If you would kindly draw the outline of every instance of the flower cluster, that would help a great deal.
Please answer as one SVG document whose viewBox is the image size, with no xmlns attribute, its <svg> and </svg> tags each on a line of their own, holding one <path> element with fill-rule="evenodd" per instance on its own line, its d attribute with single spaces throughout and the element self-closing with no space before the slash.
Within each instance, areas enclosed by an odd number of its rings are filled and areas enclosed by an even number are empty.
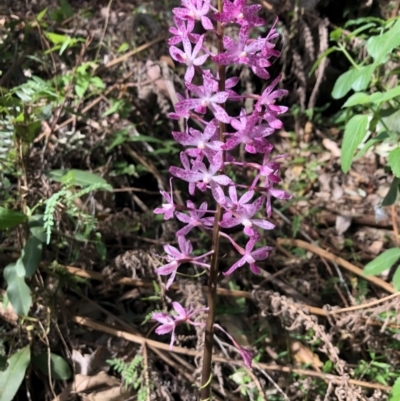
<svg viewBox="0 0 400 401">
<path fill-rule="evenodd" d="M 279 54 L 273 42 L 278 36 L 274 23 L 265 38 L 253 36 L 253 28 L 265 25 L 265 21 L 257 15 L 261 5 L 246 5 L 246 0 L 224 0 L 222 12 L 218 12 L 208 0 L 181 0 L 181 7 L 173 9 L 175 26 L 169 30 L 173 36 L 169 40 L 171 57 L 177 62 L 186 66 L 184 81 L 186 89 L 184 97 L 180 95 L 171 119 L 186 119 L 186 131 L 171 133 L 175 140 L 186 148 L 180 155 L 182 166 L 172 166 L 169 170 L 172 176 L 186 182 L 189 194 L 196 197 L 209 190 L 215 205 L 223 210 L 219 223 L 220 234 L 227 238 L 240 255 L 239 259 L 222 274 L 229 275 L 247 263 L 254 274 L 261 272 L 256 262 L 266 260 L 271 250 L 270 246 L 256 247 L 261 238 L 261 230 L 272 230 L 275 224 L 259 216 L 263 209 L 268 218 L 272 215 L 271 198 L 290 199 L 289 193 L 275 187 L 281 180 L 279 176 L 280 161 L 285 155 L 271 156 L 273 145 L 267 138 L 283 126 L 279 118 L 288 108 L 276 104 L 277 99 L 288 92 L 277 88 L 281 77 L 274 78 L 260 95 L 250 94 L 239 94 L 233 89 L 239 82 L 239 77 L 231 77 L 221 82 L 218 73 L 213 70 L 213 65 L 224 66 L 238 64 L 249 67 L 258 77 L 267 80 L 271 79 L 267 69 Z M 164 246 L 166 263 L 157 269 L 157 274 L 170 276 L 166 285 L 167 290 L 175 278 L 178 268 L 184 263 L 189 263 L 208 269 L 207 258 L 212 252 L 197 256 L 192 255 L 192 245 L 185 237 L 194 229 L 211 230 L 215 223 L 216 208 L 211 209 L 205 201 L 198 206 L 192 201 L 188 200 L 185 206 L 174 203 L 172 185 L 170 193 L 163 191 L 164 204 L 154 212 L 163 215 L 166 220 L 175 217 L 185 225 L 176 233 L 179 249 L 169 245 Z M 237 38 L 222 36 L 223 50 L 216 54 L 206 44 L 206 40 L 215 32 L 215 22 L 223 25 L 234 24 L 238 26 Z M 185 321 L 192 325 L 190 314 L 174 306 L 179 318 L 173 318 L 157 314 L 152 317 L 163 324 L 157 329 L 159 334 L 172 332 L 177 322 Z M 251 113 L 242 108 L 239 115 L 232 116 L 224 106 L 232 102 L 242 102 L 249 97 L 255 101 Z M 254 178 L 250 185 L 237 183 L 231 178 L 235 169 L 252 169 Z M 243 249 L 225 230 L 240 227 L 248 241 Z M 250 162 L 236 157 L 239 146 L 252 158 Z M 194 33 L 196 22 L 203 28 L 203 34 Z M 263 160 L 259 163 L 255 162 L 257 155 Z"/>
</svg>

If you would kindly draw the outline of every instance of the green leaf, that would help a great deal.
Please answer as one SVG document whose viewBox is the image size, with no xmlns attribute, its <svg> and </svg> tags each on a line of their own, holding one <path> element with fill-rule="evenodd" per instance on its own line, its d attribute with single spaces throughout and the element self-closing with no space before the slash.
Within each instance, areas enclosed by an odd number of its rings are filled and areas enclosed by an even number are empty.
<svg viewBox="0 0 400 401">
<path fill-rule="evenodd" d="M 381 206 L 390 206 L 396 204 L 399 196 L 400 188 L 400 179 L 396 177 L 395 177 L 392 182 L 389 190 L 387 194 L 383 200 L 381 204 Z"/>
<path fill-rule="evenodd" d="M 67 37 L 67 38 L 62 44 L 59 51 L 59 53 L 61 56 L 68 47 L 69 47 L 72 42 L 72 38 L 71 37 Z"/>
<path fill-rule="evenodd" d="M 400 96 L 400 85 L 399 85 L 387 91 L 380 96 L 376 98 L 375 99 L 373 96 L 371 100 L 375 103 L 380 103 L 388 101 L 399 96 Z"/>
<path fill-rule="evenodd" d="M 30 219 L 28 225 L 29 223 L 29 228 L 32 235 L 34 236 L 43 243 L 45 243 L 47 238 L 46 237 L 46 232 L 44 226 L 44 222 L 43 215 L 32 215 Z"/>
<path fill-rule="evenodd" d="M 165 139 L 164 141 L 150 136 L 142 135 L 136 135 L 138 136 L 133 136 L 129 137 L 129 142 L 147 142 L 152 143 L 150 142 L 162 144 L 165 143 Z"/>
<path fill-rule="evenodd" d="M 89 87 L 89 79 L 88 77 L 84 77 L 80 79 L 79 79 L 78 83 L 75 86 L 75 91 L 77 95 L 79 98 L 83 98 L 84 95 Z"/>
<path fill-rule="evenodd" d="M 371 80 L 372 75 L 375 68 L 375 67 L 374 63 L 370 65 L 361 67 L 357 72 L 357 76 L 355 80 L 352 85 L 352 89 L 355 91 L 361 91 L 365 90 L 368 86 Z"/>
<path fill-rule="evenodd" d="M 119 111 L 123 108 L 124 104 L 124 100 L 122 99 L 118 99 L 120 100 L 111 100 L 111 106 L 104 112 L 102 116 L 103 118 L 109 115 Z"/>
<path fill-rule="evenodd" d="M 363 92 L 358 92 L 360 93 L 355 93 L 349 97 L 342 107 L 344 108 L 346 107 L 350 107 L 358 105 L 366 104 L 371 102 L 370 97 L 369 95 Z"/>
<path fill-rule="evenodd" d="M 369 54 L 374 58 L 377 63 L 381 63 L 385 62 L 388 54 L 394 49 L 400 45 L 400 20 L 397 20 L 394 24 L 388 31 L 381 35 L 375 36 L 370 37 L 367 43 L 366 49 Z"/>
<path fill-rule="evenodd" d="M 392 280 L 395 291 L 399 291 L 400 289 L 400 267 L 397 267 L 395 274 L 394 273 L 393 278 Z"/>
<path fill-rule="evenodd" d="M 355 160 L 354 161 L 359 159 L 366 154 L 369 149 L 376 144 L 382 142 L 391 137 L 386 133 L 388 132 L 380 132 L 376 137 L 369 140 L 368 140 L 358 153 L 356 155 L 353 160 Z"/>
<path fill-rule="evenodd" d="M 95 77 L 90 78 L 90 84 L 94 86 L 95 88 L 100 89 L 104 89 L 105 87 L 105 85 L 103 81 L 100 77 L 95 76 Z"/>
<path fill-rule="evenodd" d="M 26 221 L 27 217 L 25 214 L 2 207 L 0 207 L 0 229 L 9 229 L 14 227 Z"/>
<path fill-rule="evenodd" d="M 46 14 L 48 10 L 48 8 L 46 8 L 42 10 L 37 16 L 38 17 L 36 17 L 39 22 L 43 19 Z"/>
<path fill-rule="evenodd" d="M 390 400 L 388 401 L 399 401 L 400 399 L 400 376 L 395 382 L 392 388 L 390 395 Z"/>
<path fill-rule="evenodd" d="M 346 173 L 349 171 L 353 158 L 356 148 L 361 144 L 367 133 L 367 129 L 368 125 L 369 117 L 368 115 L 355 115 L 348 121 L 346 125 L 345 130 L 343 141 L 341 149 L 341 163 L 342 171 Z"/>
<path fill-rule="evenodd" d="M 4 277 L 7 283 L 7 295 L 16 313 L 23 316 L 27 316 L 32 302 L 31 293 L 30 289 L 25 282 L 24 277 L 18 274 L 17 267 L 15 263 L 8 265 L 4 270 Z"/>
<path fill-rule="evenodd" d="M 52 170 L 46 174 L 51 179 L 57 182 L 62 182 L 64 177 L 68 174 L 73 177 L 73 183 L 78 186 L 85 187 L 92 185 L 101 185 L 103 189 L 112 192 L 113 190 L 111 186 L 107 182 L 105 179 L 99 176 L 88 171 L 78 170 L 74 169 L 70 170 L 65 170 L 59 169 L 61 170 Z"/>
<path fill-rule="evenodd" d="M 331 94 L 334 99 L 339 99 L 343 97 L 350 91 L 355 80 L 357 79 L 358 75 L 358 71 L 355 69 L 351 69 L 340 75 L 336 81 L 333 89 Z"/>
<path fill-rule="evenodd" d="M 400 178 L 400 147 L 397 147 L 397 148 L 391 151 L 388 156 L 388 161 L 391 168 L 393 172 L 396 177 Z"/>
<path fill-rule="evenodd" d="M 53 379 L 64 380 L 68 380 L 71 378 L 72 374 L 69 364 L 65 360 L 65 359 L 60 356 L 56 354 L 51 353 L 50 358 L 50 363 L 51 375 Z M 48 352 L 37 354 L 32 356 L 32 362 L 40 369 L 42 373 L 48 376 Z"/>
<path fill-rule="evenodd" d="M 341 37 L 343 29 L 343 28 L 338 27 L 340 28 L 338 28 L 334 30 L 330 33 L 330 40 L 333 41 L 339 41 L 339 40 Z"/>
<path fill-rule="evenodd" d="M 386 109 L 380 110 L 380 114 L 385 125 L 384 127 L 383 124 L 379 122 L 378 126 L 378 130 L 387 129 L 395 132 L 400 133 L 400 109 L 398 108 L 390 108 Z"/>
<path fill-rule="evenodd" d="M 35 236 L 31 235 L 28 240 L 22 252 L 22 257 L 21 255 L 23 265 L 25 269 L 25 276 L 29 278 L 33 276 L 37 269 L 41 260 L 42 254 L 42 242 Z"/>
<path fill-rule="evenodd" d="M 16 394 L 24 378 L 26 370 L 30 362 L 30 349 L 29 345 L 18 351 L 8 359 L 8 368 L 4 372 L 0 372 L 0 401 L 13 401 Z"/>
<path fill-rule="evenodd" d="M 69 37 L 65 35 L 58 34 L 51 32 L 44 32 L 44 34 L 49 41 L 56 45 L 59 44 L 61 44 L 60 45 L 66 41 Z"/>
<path fill-rule="evenodd" d="M 400 248 L 392 248 L 387 250 L 380 255 L 372 261 L 367 264 L 364 268 L 363 274 L 368 276 L 369 275 L 376 275 L 381 273 L 391 268 L 394 264 L 400 257 Z"/>
<path fill-rule="evenodd" d="M 60 0 L 60 3 L 61 9 L 65 17 L 70 18 L 74 15 L 73 10 L 71 6 L 67 0 Z"/>
<path fill-rule="evenodd" d="M 332 48 L 329 48 L 320 55 L 313 65 L 309 73 L 309 77 L 313 76 L 312 75 L 318 67 L 321 61 L 333 52 L 339 50 L 335 47 L 330 47 Z"/>
</svg>

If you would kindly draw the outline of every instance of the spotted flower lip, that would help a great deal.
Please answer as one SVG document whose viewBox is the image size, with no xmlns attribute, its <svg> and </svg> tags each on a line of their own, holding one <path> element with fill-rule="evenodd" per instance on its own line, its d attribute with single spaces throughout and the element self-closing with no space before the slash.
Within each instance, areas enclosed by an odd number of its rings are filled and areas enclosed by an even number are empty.
<svg viewBox="0 0 400 401">
<path fill-rule="evenodd" d="M 195 21 L 193 20 L 188 20 L 186 21 L 176 17 L 174 17 L 174 20 L 176 27 L 171 27 L 169 30 L 170 33 L 174 35 L 174 36 L 169 39 L 168 39 L 167 43 L 172 46 L 181 43 L 184 38 L 190 38 L 193 36 L 189 34 L 191 34 L 193 30 L 195 25 Z"/>
<path fill-rule="evenodd" d="M 257 12 L 261 9 L 261 5 L 254 5 L 246 6 L 247 0 L 233 0 L 233 2 L 229 1 L 224 1 L 223 5 L 223 9 L 221 13 L 217 13 L 213 16 L 215 20 L 222 22 L 229 23 L 235 22 L 241 25 L 257 26 L 261 26 L 265 24 L 265 20 L 257 16 Z"/>
<path fill-rule="evenodd" d="M 213 113 L 215 118 L 219 121 L 226 123 L 230 123 L 230 118 L 224 109 L 219 105 L 225 102 L 229 98 L 229 93 L 225 91 L 215 91 L 215 80 L 210 71 L 203 71 L 203 86 L 198 86 L 194 85 L 189 82 L 186 82 L 186 86 L 197 98 L 184 99 L 178 102 L 175 106 L 178 113 L 187 112 L 194 109 L 194 111 L 201 114 L 205 114 L 208 108 Z"/>
<path fill-rule="evenodd" d="M 230 211 L 228 214 L 224 214 L 222 221 L 219 223 L 221 227 L 226 228 L 230 228 L 242 224 L 244 227 L 244 233 L 250 237 L 255 235 L 255 231 L 253 226 L 255 226 L 268 230 L 275 228 L 275 225 L 264 219 L 256 219 L 252 217 L 258 212 L 265 202 L 265 198 L 262 196 L 253 203 L 238 207 L 234 212 Z"/>
<path fill-rule="evenodd" d="M 184 133 L 180 132 L 172 132 L 172 135 L 176 141 L 182 145 L 189 147 L 191 147 L 185 151 L 190 157 L 198 157 L 202 155 L 206 155 L 211 158 L 215 155 L 216 152 L 220 152 L 222 150 L 223 142 L 214 139 L 216 133 L 218 129 L 218 125 L 215 120 L 214 120 L 207 124 L 203 132 L 193 128 L 189 128 L 187 132 Z"/>
<path fill-rule="evenodd" d="M 214 27 L 211 21 L 207 16 L 209 12 L 210 8 L 210 0 L 180 0 L 184 8 L 174 8 L 173 13 L 179 18 L 185 20 L 200 20 L 204 29 L 209 30 L 213 29 Z"/>
<path fill-rule="evenodd" d="M 210 55 L 206 54 L 198 56 L 198 54 L 202 48 L 204 37 L 204 35 L 201 35 L 193 49 L 192 50 L 192 45 L 190 40 L 187 36 L 183 36 L 182 39 L 184 51 L 174 46 L 170 46 L 170 52 L 171 56 L 174 60 L 187 65 L 188 67 L 185 74 L 185 81 L 189 83 L 191 82 L 194 76 L 195 72 L 195 66 L 201 66 L 206 61 L 209 56 Z"/>
</svg>

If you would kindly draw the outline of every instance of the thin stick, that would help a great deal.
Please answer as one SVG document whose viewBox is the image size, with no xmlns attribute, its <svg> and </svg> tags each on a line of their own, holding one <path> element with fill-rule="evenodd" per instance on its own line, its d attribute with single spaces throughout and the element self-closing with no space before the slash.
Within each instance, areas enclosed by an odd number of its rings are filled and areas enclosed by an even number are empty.
<svg viewBox="0 0 400 401">
<path fill-rule="evenodd" d="M 146 344 L 150 347 L 152 347 L 166 351 L 171 352 L 169 344 L 165 344 L 123 331 L 92 320 L 86 317 L 78 316 L 71 316 L 72 321 L 80 325 L 118 337 L 137 344 Z M 270 371 L 278 371 L 286 373 L 294 373 L 319 378 L 337 383 L 343 383 L 344 378 L 340 376 L 322 373 L 322 372 L 311 371 L 304 369 L 300 369 L 277 365 L 258 363 L 259 368 Z M 390 392 L 392 387 L 383 385 L 379 383 L 371 383 L 353 379 L 349 379 L 347 383 L 365 388 L 378 389 Z M 173 346 L 172 352 L 183 354 L 196 357 L 200 356 L 201 352 L 194 350 L 176 346 Z M 229 365 L 245 366 L 243 362 L 244 361 L 232 360 L 216 356 L 212 358 L 216 362 L 225 363 Z"/>
<path fill-rule="evenodd" d="M 363 304 L 329 311 L 324 310 L 324 309 L 304 304 L 297 304 L 309 309 L 310 313 L 321 316 L 325 316 L 342 313 L 369 308 L 385 302 L 400 296 L 400 291 L 383 298 Z M 104 276 L 100 273 L 92 271 L 88 271 L 72 266 L 63 266 L 68 273 L 84 278 L 99 281 L 104 281 Z M 153 284 L 151 281 L 147 281 L 125 277 L 116 280 L 115 284 L 125 285 L 135 287 L 153 288 Z M 220 287 L 217 287 L 217 295 L 239 298 L 252 299 L 252 294 L 249 292 L 237 290 L 231 290 Z M 174 290 L 180 290 L 179 284 L 173 283 L 170 288 Z M 205 294 L 209 291 L 207 286 L 202 286 L 202 290 Z M 45 267 L 47 266 L 41 265 Z"/>
<path fill-rule="evenodd" d="M 276 243 L 283 245 L 287 245 L 296 246 L 309 251 L 320 256 L 336 263 L 349 271 L 382 288 L 388 292 L 394 294 L 395 290 L 393 286 L 385 281 L 377 277 L 373 276 L 366 276 L 363 274 L 363 270 L 354 265 L 347 261 L 315 245 L 306 242 L 301 240 L 289 239 L 278 239 Z"/>
<path fill-rule="evenodd" d="M 142 45 L 131 51 L 130 51 L 123 55 L 109 62 L 103 66 L 101 66 L 97 69 L 96 73 L 97 73 L 101 70 L 110 68 L 124 61 L 128 58 L 162 41 L 167 39 L 169 37 L 167 36 L 161 36 L 147 43 Z"/>
<path fill-rule="evenodd" d="M 381 299 L 373 301 L 363 304 L 350 307 L 342 308 L 343 309 L 329 311 L 328 314 L 332 315 L 333 314 L 337 314 L 354 311 L 364 309 L 370 308 L 400 296 L 400 292 L 399 292 L 392 294 Z"/>
<path fill-rule="evenodd" d="M 210 399 L 211 393 L 211 369 L 214 338 L 214 326 L 216 311 L 216 298 L 218 281 L 219 263 L 219 247 L 220 243 L 219 228 L 219 223 L 222 217 L 222 208 L 219 203 L 217 205 L 212 237 L 212 248 L 213 252 L 210 266 L 208 282 L 208 300 L 207 304 L 209 309 L 205 326 L 204 345 L 204 350 L 202 364 L 202 371 L 201 382 L 200 399 L 204 401 Z M 220 54 L 224 52 L 223 39 L 223 28 L 221 22 L 217 22 L 218 52 Z M 221 92 L 225 91 L 225 66 L 219 65 L 218 69 L 219 75 L 218 90 Z M 219 121 L 219 141 L 224 142 L 225 124 Z M 222 13 L 222 0 L 218 0 L 218 11 Z"/>
<path fill-rule="evenodd" d="M 101 273 L 97 272 L 84 270 L 73 266 L 61 265 L 67 272 L 76 276 L 92 280 L 100 281 L 104 281 L 105 277 Z M 132 279 L 127 277 L 123 277 L 115 281 L 115 284 L 118 284 L 134 287 L 153 288 L 153 282 L 136 279 Z M 253 299 L 253 297 L 250 292 L 238 290 L 231 290 L 221 287 L 217 287 L 216 291 L 218 295 L 238 298 Z M 328 312 L 321 308 L 315 307 L 305 304 L 300 304 L 309 309 L 310 313 L 321 316 L 327 316 Z M 180 285 L 173 282 L 169 289 L 180 290 Z M 202 286 L 202 291 L 207 294 L 210 288 L 207 286 Z M 41 266 L 45 268 L 49 269 L 49 266 L 42 262 Z"/>
</svg>

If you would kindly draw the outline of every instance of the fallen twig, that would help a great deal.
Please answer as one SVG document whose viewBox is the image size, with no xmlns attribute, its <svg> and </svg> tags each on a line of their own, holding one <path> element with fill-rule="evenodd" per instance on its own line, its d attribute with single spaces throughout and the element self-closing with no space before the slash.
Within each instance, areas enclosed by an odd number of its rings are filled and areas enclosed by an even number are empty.
<svg viewBox="0 0 400 401">
<path fill-rule="evenodd" d="M 277 243 L 281 245 L 285 245 L 296 246 L 303 249 L 307 250 L 313 253 L 331 261 L 335 262 L 347 270 L 384 289 L 388 292 L 394 294 L 395 290 L 393 286 L 385 281 L 377 277 L 373 276 L 366 276 L 363 274 L 363 270 L 354 265 L 340 257 L 333 254 L 315 245 L 306 242 L 301 240 L 291 239 L 278 239 Z"/>
<path fill-rule="evenodd" d="M 97 272 L 84 270 L 76 267 L 63 265 L 62 266 L 65 270 L 71 274 L 80 277 L 98 281 L 104 281 L 104 277 L 101 273 Z M 123 277 L 116 280 L 115 284 L 125 285 L 135 287 L 153 288 L 153 284 L 152 281 L 148 281 L 136 279 L 132 279 L 127 277 Z M 251 299 L 253 298 L 251 293 L 246 291 L 235 290 L 231 290 L 219 287 L 218 286 L 217 293 L 218 295 L 225 296 L 240 298 Z M 317 315 L 323 316 L 327 316 L 328 312 L 323 309 L 316 307 L 310 306 L 305 304 L 301 304 L 302 306 L 308 308 L 311 313 Z M 170 287 L 170 289 L 179 290 L 180 288 L 179 284 L 173 283 Z M 202 291 L 206 294 L 208 290 L 208 286 L 202 286 Z M 46 267 L 45 265 L 42 266 Z"/>
<path fill-rule="evenodd" d="M 88 318 L 80 316 L 72 316 L 72 321 L 80 325 L 118 337 L 134 343 L 145 345 L 166 351 L 167 351 L 184 354 L 190 356 L 201 356 L 202 352 L 177 346 L 173 346 L 172 351 L 170 349 L 169 344 L 165 344 L 157 341 L 152 340 L 117 329 L 92 320 Z M 286 373 L 293 373 L 321 378 L 330 382 L 343 383 L 343 377 L 335 375 L 312 371 L 271 364 L 258 363 L 257 366 L 265 370 L 274 371 L 278 371 Z M 358 380 L 348 379 L 349 384 L 366 388 L 377 389 L 390 392 L 392 387 L 376 383 L 370 383 Z M 214 356 L 212 361 L 242 366 L 244 366 L 243 361 L 229 360 L 225 358 Z"/>
</svg>

